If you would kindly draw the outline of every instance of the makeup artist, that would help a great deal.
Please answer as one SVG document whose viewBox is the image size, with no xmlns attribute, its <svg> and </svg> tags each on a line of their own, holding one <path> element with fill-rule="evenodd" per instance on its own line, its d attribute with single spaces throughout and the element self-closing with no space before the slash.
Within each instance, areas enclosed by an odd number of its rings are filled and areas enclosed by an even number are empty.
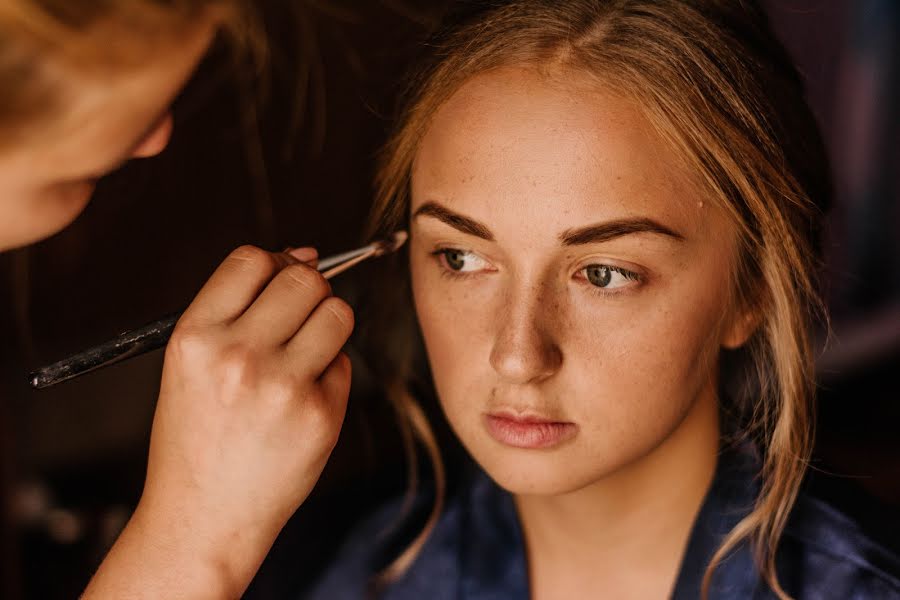
<svg viewBox="0 0 900 600">
<path fill-rule="evenodd" d="M 277 254 L 242 246 L 225 259 L 184 314 L 167 349 L 151 439 L 148 471 L 143 494 L 135 513 L 84 593 L 87 598 L 228 598 L 241 596 L 284 523 L 311 491 L 338 436 L 349 390 L 350 362 L 341 350 L 353 327 L 353 315 L 313 267 L 317 253 L 310 247 Z M 173 129 L 169 106 L 217 34 L 229 35 L 239 44 L 253 43 L 249 1 L 231 0 L 4 0 L 0 5 L 0 251 L 22 246 L 50 235 L 67 226 L 89 202 L 96 180 L 130 159 L 152 156 L 164 150 Z"/>
</svg>

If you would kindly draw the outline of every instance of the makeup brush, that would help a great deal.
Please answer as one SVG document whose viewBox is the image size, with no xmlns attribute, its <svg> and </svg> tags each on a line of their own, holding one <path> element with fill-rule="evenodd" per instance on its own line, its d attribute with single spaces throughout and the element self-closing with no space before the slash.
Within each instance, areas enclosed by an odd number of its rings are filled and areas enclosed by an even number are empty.
<svg viewBox="0 0 900 600">
<path fill-rule="evenodd" d="M 32 372 L 29 376 L 30 385 L 36 389 L 42 389 L 74 378 L 94 370 L 146 353 L 164 346 L 168 341 L 182 312 L 162 318 L 143 327 L 126 332 L 115 338 L 104 343 Z M 336 255 L 320 260 L 317 267 L 325 279 L 329 279 L 365 260 L 394 252 L 404 244 L 408 237 L 406 231 L 397 231 L 389 239 L 377 241 L 358 249 Z"/>
</svg>

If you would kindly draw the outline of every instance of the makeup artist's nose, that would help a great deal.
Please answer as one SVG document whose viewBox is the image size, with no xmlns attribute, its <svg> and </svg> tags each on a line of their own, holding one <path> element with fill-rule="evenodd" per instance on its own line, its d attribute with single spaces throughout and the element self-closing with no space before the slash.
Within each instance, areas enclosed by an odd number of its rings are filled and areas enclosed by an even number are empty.
<svg viewBox="0 0 900 600">
<path fill-rule="evenodd" d="M 173 130 L 173 119 L 170 112 L 159 122 L 158 126 L 149 133 L 139 144 L 133 151 L 131 158 L 146 158 L 154 156 L 162 152 L 168 144 Z"/>
<path fill-rule="evenodd" d="M 490 357 L 491 364 L 495 371 L 509 382 L 521 384 L 538 382 L 547 379 L 559 370 L 563 359 L 561 350 L 553 338 L 552 329 L 547 321 L 545 312 L 547 308 L 539 299 L 532 298 L 526 302 L 518 303 L 514 302 L 506 304 L 496 336 Z"/>
</svg>

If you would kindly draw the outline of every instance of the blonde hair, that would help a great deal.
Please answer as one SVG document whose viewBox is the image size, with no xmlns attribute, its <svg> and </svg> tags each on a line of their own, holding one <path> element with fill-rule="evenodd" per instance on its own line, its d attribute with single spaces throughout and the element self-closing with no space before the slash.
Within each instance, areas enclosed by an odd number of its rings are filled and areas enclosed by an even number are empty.
<svg viewBox="0 0 900 600">
<path fill-rule="evenodd" d="M 256 54 L 263 54 L 264 48 L 249 0 L 4 0 L 0 5 L 0 137 L 2 149 L 15 145 L 27 137 L 34 123 L 64 109 L 62 91 L 63 81 L 58 72 L 73 69 L 85 72 L 113 69 L 125 69 L 144 63 L 160 45 L 177 39 L 203 18 L 215 16 L 232 38 Z"/>
<path fill-rule="evenodd" d="M 435 111 L 472 76 L 507 65 L 576 69 L 608 82 L 642 109 L 663 140 L 674 148 L 711 199 L 725 208 L 739 235 L 740 257 L 734 271 L 734 301 L 757 316 L 760 323 L 750 340 L 727 362 L 736 364 L 735 372 L 723 372 L 723 387 L 733 390 L 722 416 L 734 418 L 741 439 L 753 441 L 761 456 L 761 489 L 752 512 L 729 533 L 709 564 L 702 584 L 705 597 L 715 568 L 738 544 L 750 540 L 761 574 L 780 598 L 788 598 L 775 573 L 775 553 L 806 468 L 812 445 L 814 406 L 812 330 L 814 320 L 826 316 L 817 293 L 818 239 L 821 215 L 831 199 L 829 168 L 817 125 L 806 102 L 801 78 L 773 33 L 760 6 L 747 0 L 513 0 L 463 3 L 427 45 L 433 52 L 430 63 L 412 80 L 404 110 L 382 156 L 371 226 L 373 235 L 385 235 L 408 224 L 410 175 L 417 148 Z M 398 354 L 388 368 L 393 399 L 401 416 L 411 416 L 404 426 L 420 438 L 434 460 L 440 461 L 431 432 L 405 385 L 411 358 Z M 422 533 L 384 574 L 390 580 L 409 566 L 439 516 L 440 499 Z"/>
</svg>

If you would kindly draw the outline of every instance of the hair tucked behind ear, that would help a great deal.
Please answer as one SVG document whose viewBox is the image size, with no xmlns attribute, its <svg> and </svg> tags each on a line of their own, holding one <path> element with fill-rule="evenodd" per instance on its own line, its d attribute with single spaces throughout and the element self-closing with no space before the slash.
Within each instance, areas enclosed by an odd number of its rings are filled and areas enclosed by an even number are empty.
<svg viewBox="0 0 900 600">
<path fill-rule="evenodd" d="M 735 397 L 723 399 L 723 415 L 733 416 L 741 437 L 753 441 L 762 457 L 761 490 L 753 511 L 727 536 L 708 568 L 703 587 L 706 596 L 717 564 L 745 539 L 752 543 L 762 575 L 780 598 L 787 598 L 775 571 L 775 552 L 797 494 L 810 455 L 814 414 L 813 352 L 810 339 L 814 319 L 825 316 L 815 286 L 820 219 L 831 200 L 829 169 L 817 125 L 806 103 L 801 79 L 757 4 L 746 0 L 567 0 L 465 1 L 428 44 L 433 59 L 412 81 L 405 109 L 381 159 L 372 231 L 383 235 L 408 224 L 410 174 L 418 145 L 428 127 L 430 117 L 469 77 L 504 65 L 520 65 L 546 69 L 572 69 L 593 76 L 597 83 L 632 99 L 665 142 L 673 147 L 710 201 L 723 207 L 739 233 L 740 257 L 733 273 L 733 305 L 758 319 L 758 329 L 734 357 L 746 381 L 722 381 L 725 387 L 736 390 Z M 405 398 L 399 412 L 420 420 L 421 414 Z M 394 371 L 395 382 L 404 380 L 403 366 Z"/>
</svg>

